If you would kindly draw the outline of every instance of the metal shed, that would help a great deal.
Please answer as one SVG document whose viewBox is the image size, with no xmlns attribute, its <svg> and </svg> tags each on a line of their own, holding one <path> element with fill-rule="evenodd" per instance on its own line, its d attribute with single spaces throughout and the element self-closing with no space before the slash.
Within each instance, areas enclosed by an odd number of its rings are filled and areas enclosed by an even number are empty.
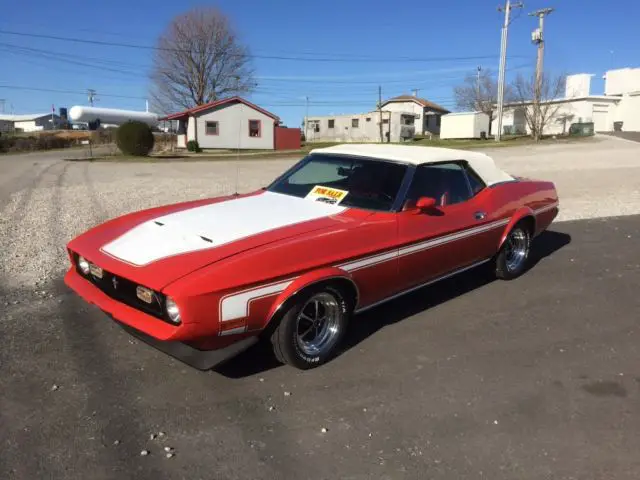
<svg viewBox="0 0 640 480">
<path fill-rule="evenodd" d="M 445 139 L 464 139 L 481 138 L 483 131 L 487 136 L 489 133 L 489 116 L 482 112 L 461 112 L 459 113 L 452 113 L 442 116 L 440 134 L 440 138 Z"/>
</svg>

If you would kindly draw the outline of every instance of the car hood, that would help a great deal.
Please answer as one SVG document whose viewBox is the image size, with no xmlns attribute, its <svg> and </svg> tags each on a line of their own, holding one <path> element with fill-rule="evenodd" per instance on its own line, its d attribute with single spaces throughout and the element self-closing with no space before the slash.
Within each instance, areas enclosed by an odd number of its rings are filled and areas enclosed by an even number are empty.
<svg viewBox="0 0 640 480">
<path fill-rule="evenodd" d="M 99 227 L 82 235 L 69 244 L 70 249 L 84 256 L 106 270 L 152 288 L 160 290 L 170 283 L 202 267 L 244 251 L 289 238 L 337 226 L 345 229 L 345 223 L 353 222 L 345 207 L 264 191 L 257 194 L 229 198 L 210 203 L 191 205 L 175 210 L 170 207 L 155 209 L 149 214 L 138 216 L 134 214 L 132 220 L 112 221 L 114 228 Z"/>
</svg>

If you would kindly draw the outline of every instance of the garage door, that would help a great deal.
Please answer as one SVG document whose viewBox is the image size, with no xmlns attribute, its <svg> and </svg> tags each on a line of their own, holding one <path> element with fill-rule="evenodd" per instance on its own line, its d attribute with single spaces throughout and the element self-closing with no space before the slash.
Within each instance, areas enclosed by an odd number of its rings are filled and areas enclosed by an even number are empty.
<svg viewBox="0 0 640 480">
<path fill-rule="evenodd" d="M 595 106 L 594 105 L 593 110 L 592 118 L 594 123 L 594 130 L 597 132 L 609 131 L 613 129 L 608 125 L 608 108 Z"/>
</svg>

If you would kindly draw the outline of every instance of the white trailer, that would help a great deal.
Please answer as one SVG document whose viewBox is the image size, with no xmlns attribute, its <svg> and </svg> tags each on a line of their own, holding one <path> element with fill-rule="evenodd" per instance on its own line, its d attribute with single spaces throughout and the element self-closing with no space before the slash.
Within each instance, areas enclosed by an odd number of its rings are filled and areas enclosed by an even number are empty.
<svg viewBox="0 0 640 480">
<path fill-rule="evenodd" d="M 462 112 L 458 113 L 451 113 L 441 116 L 440 139 L 466 139 L 481 138 L 483 131 L 488 137 L 489 131 L 489 116 L 482 112 Z"/>
</svg>

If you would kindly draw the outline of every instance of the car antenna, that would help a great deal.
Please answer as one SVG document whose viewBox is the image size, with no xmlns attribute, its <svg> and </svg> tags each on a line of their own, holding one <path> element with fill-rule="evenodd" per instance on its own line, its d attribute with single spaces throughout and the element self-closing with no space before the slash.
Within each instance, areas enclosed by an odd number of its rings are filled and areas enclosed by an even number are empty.
<svg viewBox="0 0 640 480">
<path fill-rule="evenodd" d="M 240 101 L 238 102 L 239 104 L 240 112 L 239 116 L 238 135 L 237 151 L 236 166 L 235 191 L 234 195 L 237 196 L 240 194 L 238 193 L 239 177 L 240 150 L 241 136 L 242 128 L 243 120 L 242 122 L 243 114 L 243 101 L 238 97 Z M 236 77 L 236 81 L 239 82 L 239 77 Z"/>
</svg>

